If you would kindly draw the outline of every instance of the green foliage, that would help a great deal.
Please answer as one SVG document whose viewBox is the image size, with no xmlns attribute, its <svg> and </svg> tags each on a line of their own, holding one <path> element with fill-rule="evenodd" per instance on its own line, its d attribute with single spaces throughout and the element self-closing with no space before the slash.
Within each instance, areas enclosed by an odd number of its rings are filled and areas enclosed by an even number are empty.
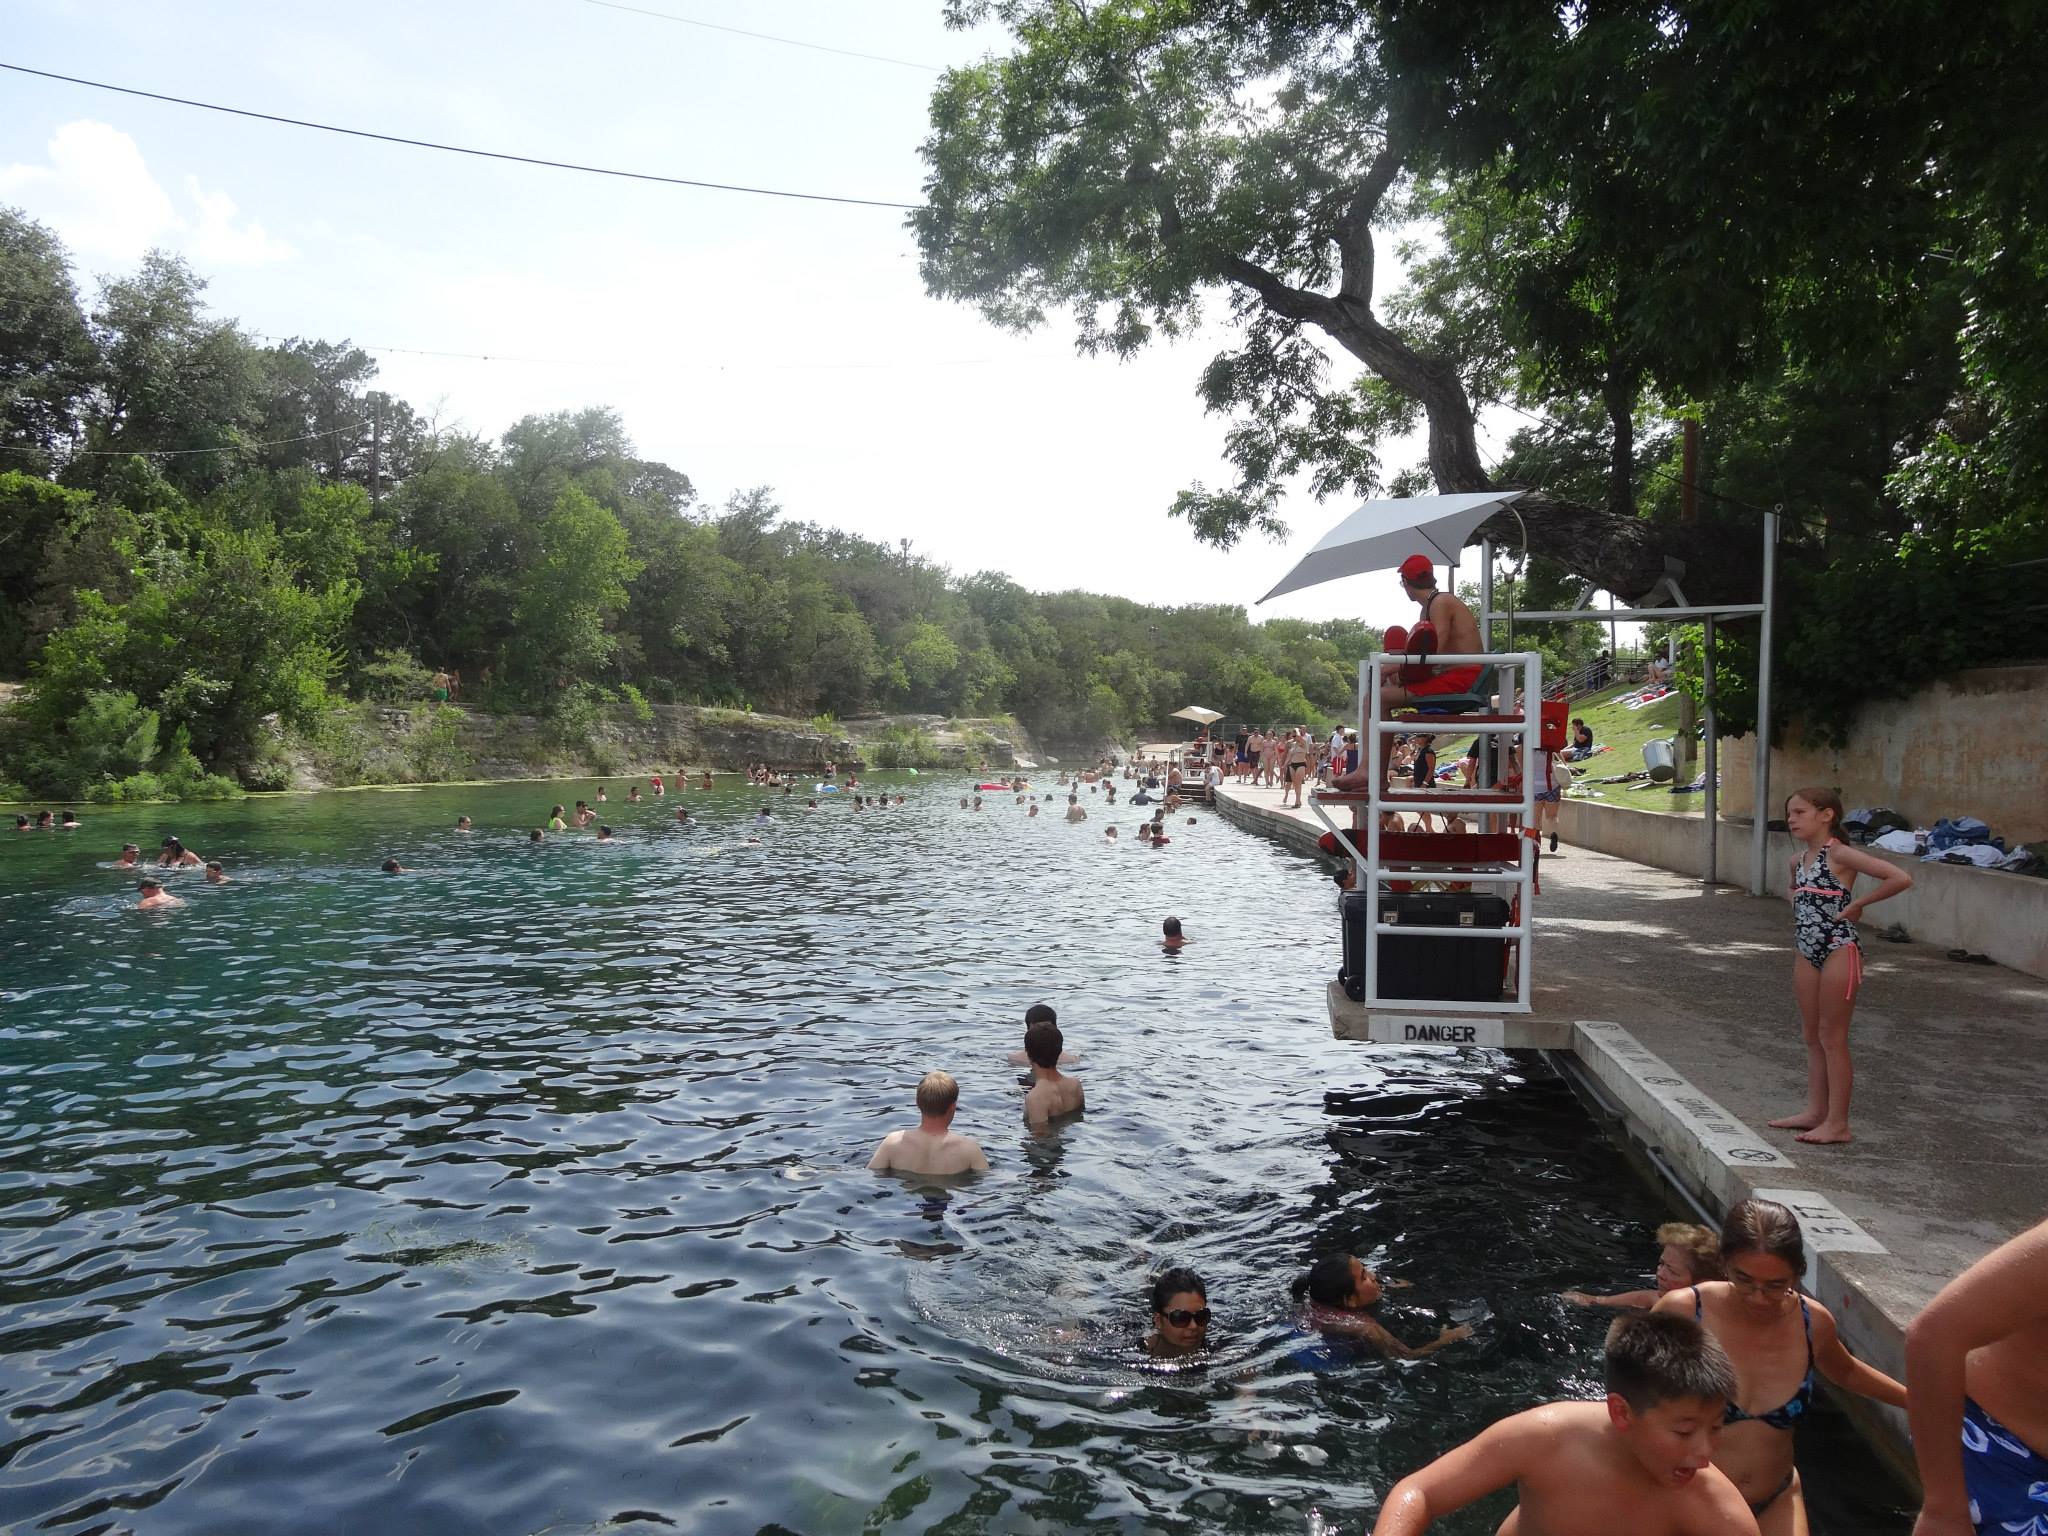
<svg viewBox="0 0 2048 1536">
<path fill-rule="evenodd" d="M 636 722 L 643 725 L 652 724 L 655 718 L 653 707 L 641 690 L 630 683 L 621 683 L 618 691 Z"/>
<path fill-rule="evenodd" d="M 380 649 L 352 669 L 351 679 L 354 691 L 362 698 L 379 703 L 406 705 L 429 698 L 432 693 L 432 672 L 419 662 L 417 658 L 402 650 Z"/>
<path fill-rule="evenodd" d="M 400 746 L 413 782 L 439 782 L 463 778 L 474 769 L 474 757 L 459 743 L 460 712 L 446 706 L 434 704 L 417 706 L 411 712 L 411 722 Z"/>
<path fill-rule="evenodd" d="M 885 770 L 897 770 L 914 767 L 922 768 L 938 765 L 943 759 L 936 742 L 929 733 L 916 726 L 892 726 L 884 729 L 873 750 L 875 767 Z"/>
<path fill-rule="evenodd" d="M 77 713 L 58 736 L 33 727 L 21 758 L 24 783 L 48 796 L 108 802 L 229 798 L 241 793 L 234 781 L 206 773 L 190 749 L 189 739 L 182 727 L 169 743 L 159 748 L 160 722 L 156 712 L 143 707 L 132 692 L 96 689 L 86 694 Z"/>
</svg>

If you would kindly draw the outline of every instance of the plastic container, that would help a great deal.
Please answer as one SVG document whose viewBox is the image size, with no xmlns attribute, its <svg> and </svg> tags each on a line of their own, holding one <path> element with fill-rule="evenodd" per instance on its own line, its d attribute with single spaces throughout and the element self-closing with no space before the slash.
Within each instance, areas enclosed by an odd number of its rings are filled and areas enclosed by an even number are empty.
<svg viewBox="0 0 2048 1536">
<path fill-rule="evenodd" d="M 1642 755 L 1651 781 L 1661 783 L 1671 781 L 1676 775 L 1676 754 L 1673 739 L 1658 739 L 1646 742 L 1642 748 Z"/>
</svg>

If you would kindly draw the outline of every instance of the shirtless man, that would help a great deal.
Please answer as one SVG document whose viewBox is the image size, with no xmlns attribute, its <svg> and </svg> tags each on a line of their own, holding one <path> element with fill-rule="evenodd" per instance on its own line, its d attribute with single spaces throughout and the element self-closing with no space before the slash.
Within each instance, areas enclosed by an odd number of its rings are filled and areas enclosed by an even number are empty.
<svg viewBox="0 0 2048 1536">
<path fill-rule="evenodd" d="M 1056 1012 L 1050 1005 L 1039 1003 L 1031 1006 L 1023 1017 L 1027 1035 L 1032 1027 L 1041 1023 L 1057 1024 Z M 1031 1058 L 1025 1049 L 1009 1053 L 1008 1060 L 1012 1066 L 1026 1066 L 1031 1064 Z M 1078 1053 L 1066 1052 L 1063 1048 L 1056 1063 L 1061 1066 L 1077 1065 L 1081 1061 Z"/>
<path fill-rule="evenodd" d="M 2039 1490 L 2048 1480 L 2048 1308 L 2048 1221 L 1992 1251 L 1944 1287 L 1909 1326 L 1906 1338 L 1909 1419 L 1924 1499 L 1913 1536 L 1958 1536 L 2034 1529 L 2043 1507 Z"/>
<path fill-rule="evenodd" d="M 137 905 L 138 909 L 147 910 L 180 906 L 185 904 L 182 899 L 166 893 L 160 880 L 152 876 L 145 876 L 138 882 L 139 898 Z"/>
<path fill-rule="evenodd" d="M 1428 652 L 1446 654 L 1476 654 L 1482 649 L 1475 619 L 1469 608 L 1455 596 L 1438 590 L 1432 565 L 1425 555 L 1410 556 L 1400 567 L 1400 580 L 1406 594 L 1422 606 L 1416 629 L 1410 631 L 1409 644 L 1414 647 L 1425 623 L 1434 633 L 1434 640 L 1425 647 Z M 1381 697 L 1391 711 L 1438 696 L 1469 693 L 1483 670 L 1478 663 L 1455 666 L 1427 668 L 1428 675 L 1382 686 Z"/>
<path fill-rule="evenodd" d="M 138 867 L 140 858 L 140 851 L 138 845 L 132 842 L 123 844 L 120 856 L 115 867 L 124 869 Z"/>
<path fill-rule="evenodd" d="M 1024 1117 L 1034 1127 L 1047 1125 L 1053 1119 L 1079 1112 L 1084 1108 L 1083 1088 L 1080 1079 L 1062 1074 L 1057 1067 L 1063 1051 L 1063 1037 L 1056 1023 L 1045 1019 L 1027 1027 L 1025 1038 L 1025 1051 L 1031 1063 L 1035 1081 L 1024 1100 Z"/>
<path fill-rule="evenodd" d="M 1086 809 L 1078 804 L 1078 795 L 1070 795 L 1065 818 L 1069 823 L 1085 821 L 1087 816 Z"/>
<path fill-rule="evenodd" d="M 949 1130 L 957 1111 L 958 1085 L 949 1074 L 936 1070 L 922 1077 L 915 1094 L 921 1118 L 918 1128 L 888 1133 L 867 1166 L 870 1170 L 936 1175 L 947 1175 L 988 1169 L 988 1162 L 977 1141 Z"/>
<path fill-rule="evenodd" d="M 1735 1370 L 1722 1350 L 1692 1318 L 1667 1315 L 1632 1315 L 1616 1320 L 1606 1339 L 1606 1402 L 1553 1402 L 1501 1420 L 1472 1440 L 1398 1483 L 1384 1502 L 1373 1536 L 1416 1536 L 1432 1522 L 1512 1483 L 1518 1486 L 1519 1506 L 1500 1528 L 1501 1536 L 1756 1536 L 1757 1522 L 1730 1480 L 1710 1463 L 1726 1404 L 1736 1392 Z"/>
</svg>

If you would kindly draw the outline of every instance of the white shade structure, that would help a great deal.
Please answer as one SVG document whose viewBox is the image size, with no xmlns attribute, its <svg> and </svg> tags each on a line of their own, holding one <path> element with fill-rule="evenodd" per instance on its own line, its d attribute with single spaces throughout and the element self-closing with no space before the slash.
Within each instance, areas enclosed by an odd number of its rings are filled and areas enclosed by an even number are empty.
<svg viewBox="0 0 2048 1536">
<path fill-rule="evenodd" d="M 1172 713 L 1171 718 L 1185 719 L 1200 724 L 1209 724 L 1222 718 L 1222 712 L 1195 705 L 1190 705 Z"/>
<path fill-rule="evenodd" d="M 1259 602 L 1342 577 L 1395 568 L 1415 553 L 1428 556 L 1433 563 L 1452 564 L 1477 528 L 1496 512 L 1525 493 L 1517 490 L 1370 500 L 1361 505 L 1320 540 Z"/>
</svg>

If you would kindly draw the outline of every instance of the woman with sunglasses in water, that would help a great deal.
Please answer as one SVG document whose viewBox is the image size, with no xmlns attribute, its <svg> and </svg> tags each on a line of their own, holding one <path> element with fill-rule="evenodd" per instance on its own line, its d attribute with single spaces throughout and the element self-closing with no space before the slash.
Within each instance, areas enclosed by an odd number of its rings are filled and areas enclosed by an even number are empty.
<svg viewBox="0 0 2048 1536">
<path fill-rule="evenodd" d="M 1180 1358 L 1207 1347 L 1208 1330 L 1212 1315 L 1206 1299 L 1206 1284 L 1192 1269 L 1175 1266 L 1160 1273 L 1153 1282 L 1151 1293 L 1152 1330 L 1142 1342 L 1147 1353 L 1158 1358 Z"/>
<path fill-rule="evenodd" d="M 1653 1310 L 1693 1316 L 1716 1338 L 1736 1368 L 1739 1393 L 1725 1408 L 1722 1434 L 1713 1459 L 1749 1504 L 1763 1536 L 1804 1536 L 1808 1526 L 1794 1459 L 1793 1428 L 1811 1409 L 1817 1372 L 1839 1387 L 1903 1409 L 1907 1399 L 1903 1385 L 1849 1354 L 1827 1309 L 1799 1291 L 1806 1264 L 1802 1235 L 1793 1212 L 1777 1202 L 1752 1199 L 1735 1204 L 1726 1215 L 1721 1236 L 1722 1281 L 1705 1281 L 1666 1293 Z"/>
</svg>

